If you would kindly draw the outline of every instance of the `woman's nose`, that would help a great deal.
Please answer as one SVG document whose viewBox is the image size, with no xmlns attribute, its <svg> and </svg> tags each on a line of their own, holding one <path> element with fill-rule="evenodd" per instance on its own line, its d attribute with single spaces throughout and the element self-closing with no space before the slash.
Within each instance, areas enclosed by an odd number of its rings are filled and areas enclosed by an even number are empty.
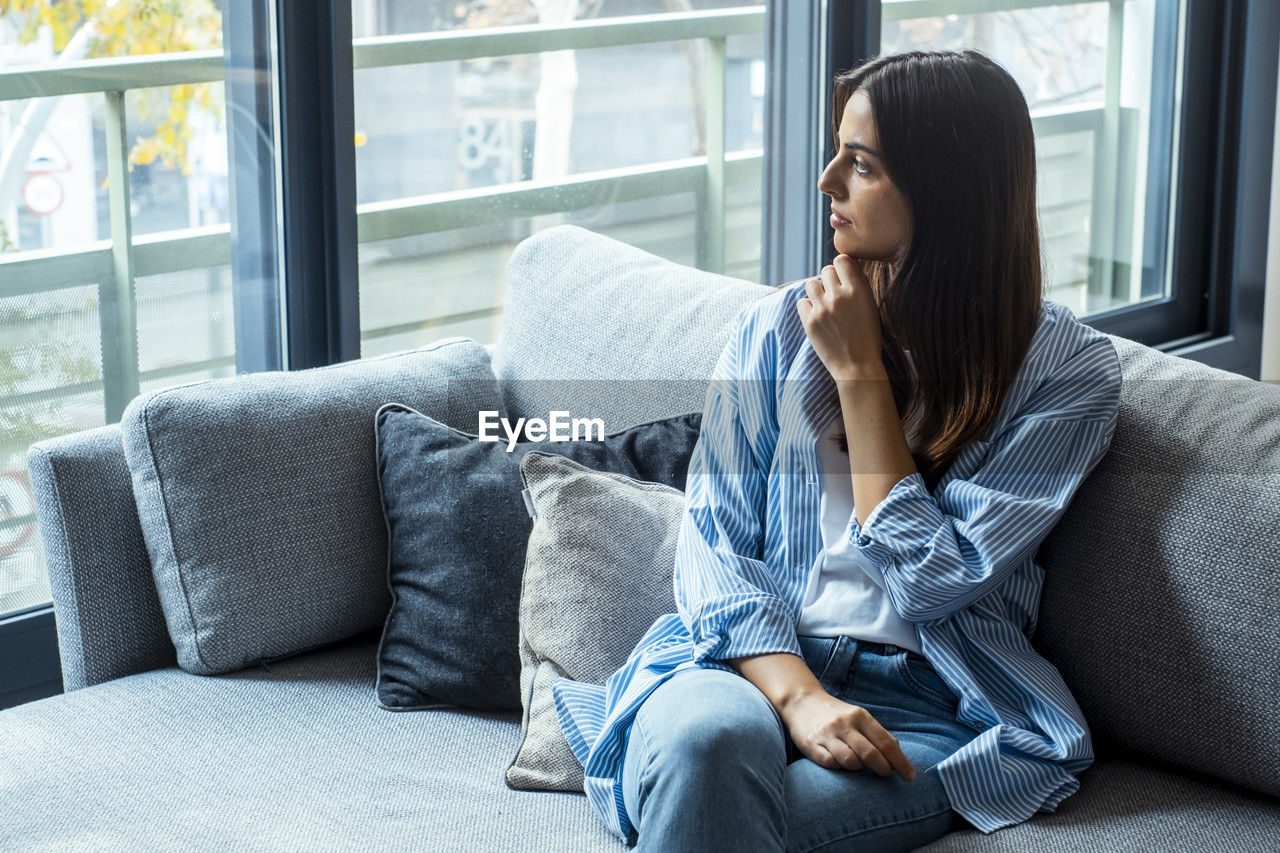
<svg viewBox="0 0 1280 853">
<path fill-rule="evenodd" d="M 836 189 L 838 182 L 833 181 L 832 168 L 829 164 L 821 174 L 817 182 L 817 187 L 820 192 L 829 195 Z"/>
</svg>

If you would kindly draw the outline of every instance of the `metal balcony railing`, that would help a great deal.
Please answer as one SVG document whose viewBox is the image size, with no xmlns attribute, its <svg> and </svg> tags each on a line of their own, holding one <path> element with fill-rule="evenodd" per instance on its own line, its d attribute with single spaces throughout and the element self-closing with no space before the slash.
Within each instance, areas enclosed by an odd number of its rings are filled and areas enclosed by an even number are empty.
<svg viewBox="0 0 1280 853">
<path fill-rule="evenodd" d="M 698 239 L 704 269 L 723 270 L 725 183 L 743 183 L 759 173 L 762 152 L 724 152 L 725 41 L 730 36 L 762 32 L 764 7 L 587 20 L 555 27 L 529 26 L 365 38 L 353 41 L 353 66 L 359 69 L 540 52 L 642 44 L 701 38 L 708 42 L 705 76 L 707 145 L 705 155 L 635 167 L 579 174 L 554 182 L 525 182 L 358 205 L 358 241 L 364 243 L 491 222 L 495 200 L 513 219 L 597 205 L 601 197 L 620 202 L 692 190 L 698 198 Z M 142 56 L 83 61 L 45 68 L 0 71 L 0 100 L 103 92 L 106 96 L 111 238 L 74 250 L 55 249 L 0 255 L 0 298 L 56 290 L 71 282 L 98 282 L 103 380 L 42 390 L 5 403 L 20 404 L 103 388 L 107 423 L 117 421 L 125 405 L 138 394 L 142 379 L 156 378 L 157 373 L 139 374 L 137 351 L 137 321 L 133 282 L 137 277 L 230 263 L 229 225 L 174 230 L 133 238 L 130 213 L 124 92 L 130 89 L 222 81 L 225 73 L 221 50 L 158 56 Z"/>
</svg>

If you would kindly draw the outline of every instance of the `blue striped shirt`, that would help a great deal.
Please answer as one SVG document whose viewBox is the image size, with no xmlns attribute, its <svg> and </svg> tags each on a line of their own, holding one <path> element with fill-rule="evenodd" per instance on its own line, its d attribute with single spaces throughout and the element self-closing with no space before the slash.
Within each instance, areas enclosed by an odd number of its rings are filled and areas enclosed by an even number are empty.
<svg viewBox="0 0 1280 853">
<path fill-rule="evenodd" d="M 900 479 L 861 525 L 851 517 L 849 537 L 901 616 L 917 624 L 922 652 L 961 698 L 956 716 L 980 734 L 936 766 L 953 807 L 984 834 L 1049 811 L 1080 787 L 1076 775 L 1094 761 L 1089 727 L 1059 671 L 1032 648 L 1043 575 L 1033 556 L 1112 441 L 1122 377 L 1112 342 L 1059 303 L 1044 298 L 1032 344 L 990 430 L 962 450 L 930 494 L 919 471 Z M 711 377 L 698 441 L 691 457 L 672 580 L 677 611 L 660 616 L 603 686 L 560 678 L 551 686 L 560 727 L 584 770 L 584 791 L 610 831 L 625 841 L 632 829 L 623 801 L 620 769 L 629 726 L 645 697 L 674 673 L 694 666 L 735 671 L 725 660 L 759 653 L 801 653 L 796 630 L 810 569 L 822 543 L 819 521 L 821 490 L 817 441 L 833 405 L 834 382 L 809 342 L 794 306 L 805 292 L 803 279 L 742 308 Z"/>
</svg>

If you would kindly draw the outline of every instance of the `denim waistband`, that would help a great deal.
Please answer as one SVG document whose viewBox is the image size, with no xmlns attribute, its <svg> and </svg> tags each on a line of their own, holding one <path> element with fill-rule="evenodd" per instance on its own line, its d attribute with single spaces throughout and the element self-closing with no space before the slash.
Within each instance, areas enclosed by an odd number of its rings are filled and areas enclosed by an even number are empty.
<svg viewBox="0 0 1280 853">
<path fill-rule="evenodd" d="M 869 641 L 847 635 L 836 637 L 816 637 L 802 635 L 798 636 L 802 646 L 809 645 L 813 647 L 823 644 L 826 649 L 833 644 L 843 641 L 844 645 L 853 647 L 855 651 L 868 651 L 875 654 L 888 655 L 896 654 L 907 649 L 891 643 Z"/>
<path fill-rule="evenodd" d="M 859 652 L 885 656 L 892 656 L 909 649 L 890 643 L 869 641 L 846 635 L 835 637 L 817 637 L 798 635 L 798 639 L 804 660 L 817 675 L 821 676 L 829 663 L 845 668 Z"/>
</svg>

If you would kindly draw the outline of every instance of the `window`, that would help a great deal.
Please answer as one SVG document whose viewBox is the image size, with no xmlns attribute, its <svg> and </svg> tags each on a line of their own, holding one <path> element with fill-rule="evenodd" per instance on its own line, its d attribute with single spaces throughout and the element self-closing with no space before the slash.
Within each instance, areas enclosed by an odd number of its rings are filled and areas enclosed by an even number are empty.
<svg viewBox="0 0 1280 853">
<path fill-rule="evenodd" d="M 48 603 L 49 591 L 26 472 L 26 448 L 40 439 L 117 422 L 126 404 L 139 394 L 170 385 L 232 374 L 236 371 L 222 14 L 216 2 L 200 0 L 185 5 L 181 25 L 160 15 L 136 15 L 130 4 L 12 2 L 0 18 L 0 40 L 9 66 L 0 77 L 0 132 L 8 156 L 0 170 L 0 428 L 0 615 Z"/>
<path fill-rule="evenodd" d="M 184 6 L 183 21 L 130 4 L 27 1 L 6 5 L 0 35 L 13 68 L 0 73 L 0 123 L 13 148 L 0 189 L 11 196 L 0 210 L 0 419 L 0 620 L 0 643 L 37 649 L 21 671 L 0 670 L 0 692 L 8 705 L 60 689 L 47 571 L 26 470 L 26 449 L 41 439 L 117 422 L 133 397 L 162 387 L 254 370 L 293 369 L 414 347 L 457 333 L 490 343 L 500 322 L 507 256 L 518 240 L 549 224 L 572 222 L 620 237 L 672 260 L 759 280 L 764 79 L 764 0 L 699 0 L 675 12 L 659 0 L 463 4 L 358 0 L 302 7 L 259 0 L 201 0 Z M 350 55 L 326 45 L 345 17 L 350 26 Z M 358 268 L 358 290 L 342 271 Z"/>
<path fill-rule="evenodd" d="M 810 274 L 833 257 L 830 226 L 819 227 L 823 200 L 813 183 L 831 154 L 829 139 L 799 141 L 776 128 L 829 127 L 830 79 L 872 55 L 913 49 L 973 47 L 1003 64 L 1023 87 L 1037 132 L 1039 210 L 1048 295 L 1099 329 L 1254 379 L 1260 377 L 1261 333 L 1280 7 L 1257 0 L 1097 0 L 1090 2 L 1035 0 L 855 0 L 779 6 L 769 58 L 775 84 L 766 100 L 764 269 L 769 280 L 788 281 Z"/>
<path fill-rule="evenodd" d="M 176 384 L 230 375 L 264 336 L 236 327 L 249 302 L 276 301 L 273 272 L 233 294 L 232 247 L 243 247 L 233 232 L 229 170 L 228 87 L 255 87 L 253 68 L 235 65 L 252 56 L 253 43 L 240 40 L 241 23 L 223 19 L 224 2 L 197 0 L 182 5 L 182 21 L 131 3 L 14 1 L 0 11 L 0 141 L 0 458 L 0 646 L 0 707 L 61 690 L 48 578 L 26 466 L 27 447 L 38 440 L 118 422 L 125 405 L 141 393 Z M 273 198 L 272 127 L 237 118 L 230 122 L 269 155 L 252 179 Z M 253 222 L 247 229 L 254 243 L 275 230 Z"/>
<path fill-rule="evenodd" d="M 1182 3 L 1157 3 L 1153 0 L 1056 4 L 1008 3 L 999 11 L 972 13 L 975 4 L 955 4 L 958 13 L 915 17 L 916 3 L 884 2 L 881 47 L 886 54 L 919 49 L 977 49 L 1001 63 L 1019 83 L 1031 112 L 1036 137 L 1039 210 L 1047 296 L 1068 305 L 1079 317 L 1170 294 L 1166 264 L 1171 152 L 1175 119 L 1169 100 L 1177 58 L 1174 50 L 1156 50 L 1158 40 L 1171 33 Z"/>
<path fill-rule="evenodd" d="M 455 4 L 353 3 L 354 100 L 359 248 L 360 355 L 368 356 L 422 345 L 443 336 L 462 335 L 490 344 L 500 328 L 507 258 L 517 242 L 541 228 L 568 222 L 616 237 L 674 261 L 759 281 L 764 75 L 763 44 L 763 2 L 693 2 L 674 14 L 669 3 L 638 0 L 571 3 Z"/>
</svg>

